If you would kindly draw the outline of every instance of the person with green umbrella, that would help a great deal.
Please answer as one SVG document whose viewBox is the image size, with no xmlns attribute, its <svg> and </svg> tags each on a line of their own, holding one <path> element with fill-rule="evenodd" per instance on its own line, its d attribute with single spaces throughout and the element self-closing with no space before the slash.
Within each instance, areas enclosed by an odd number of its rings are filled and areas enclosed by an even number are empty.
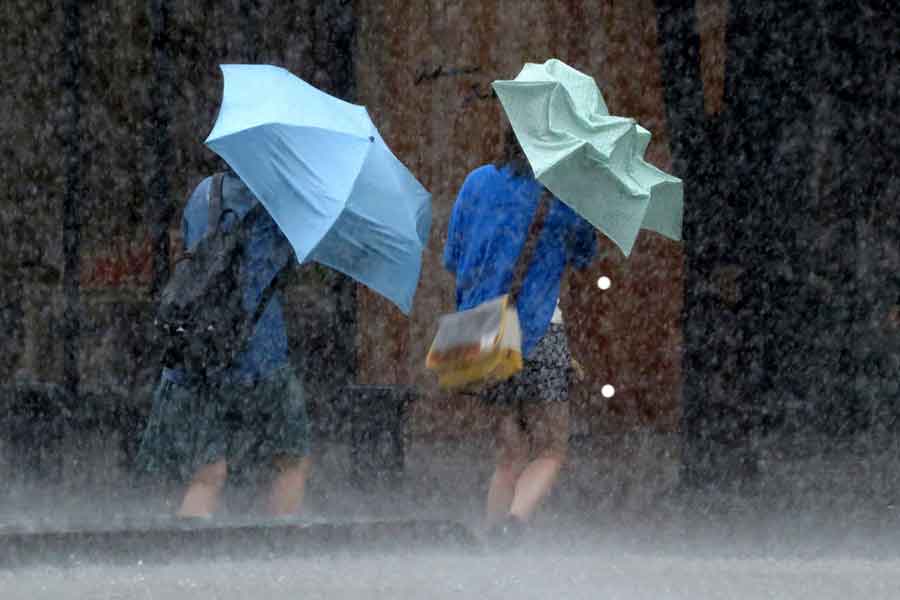
<svg viewBox="0 0 900 600">
<path fill-rule="evenodd" d="M 551 59 L 542 64 L 527 63 L 514 80 L 494 81 L 493 86 L 537 180 L 558 198 L 599 230 L 627 256 L 632 252 L 640 229 L 648 229 L 674 240 L 680 240 L 683 216 L 683 182 L 646 161 L 644 157 L 652 135 L 632 118 L 611 115 L 602 94 L 593 78 L 556 59 Z"/>
<path fill-rule="evenodd" d="M 558 304 L 560 286 L 569 268 L 586 269 L 596 255 L 597 242 L 592 226 L 563 203 L 551 198 L 531 263 L 526 270 L 517 302 L 523 337 L 524 369 L 514 377 L 483 392 L 479 398 L 490 407 L 495 429 L 495 467 L 486 500 L 485 529 L 493 537 L 515 536 L 522 531 L 556 481 L 566 458 L 569 430 L 568 393 L 572 362 Z M 468 175 L 454 203 L 444 254 L 444 266 L 455 276 L 457 310 L 467 310 L 510 290 L 514 268 L 545 190 L 535 178 L 512 129 L 507 130 L 502 155 L 495 164 L 481 166 Z"/>
<path fill-rule="evenodd" d="M 514 81 L 495 81 L 492 86 L 502 106 L 501 119 L 507 123 L 503 156 L 496 164 L 479 167 L 468 175 L 454 204 L 444 255 L 444 266 L 455 275 L 457 310 L 467 310 L 510 292 L 518 259 L 530 238 L 536 237 L 534 257 L 526 268 L 516 302 L 522 333 L 523 370 L 507 380 L 487 388 L 479 397 L 492 408 L 496 418 L 496 461 L 486 501 L 485 529 L 496 537 L 518 536 L 555 483 L 565 460 L 569 429 L 568 386 L 573 369 L 558 303 L 560 287 L 570 269 L 587 269 L 596 254 L 596 227 L 627 256 L 632 251 L 640 228 L 651 229 L 673 239 L 680 239 L 683 207 L 683 183 L 643 160 L 651 133 L 629 118 L 611 116 L 594 79 L 553 58 L 542 64 L 526 64 Z"/>
</svg>

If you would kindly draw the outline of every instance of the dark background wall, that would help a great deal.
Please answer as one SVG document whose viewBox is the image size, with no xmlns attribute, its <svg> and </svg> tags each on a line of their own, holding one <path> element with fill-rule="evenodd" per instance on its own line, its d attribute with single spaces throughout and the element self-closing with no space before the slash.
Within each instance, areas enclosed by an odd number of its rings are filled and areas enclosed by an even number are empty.
<svg viewBox="0 0 900 600">
<path fill-rule="evenodd" d="M 382 2 L 321 1 L 275 2 L 51 2 L 9 0 L 0 7 L 0 63 L 5 81 L 0 103 L 3 168 L 0 174 L 0 381 L 50 382 L 78 394 L 81 402 L 146 407 L 156 371 L 144 344 L 150 310 L 178 241 L 180 206 L 198 180 L 222 165 L 202 143 L 212 124 L 220 93 L 219 62 L 274 62 L 330 92 L 366 104 L 392 148 L 434 194 L 435 220 L 413 318 L 404 320 L 376 296 L 322 270 L 304 271 L 289 304 L 301 329 L 292 333 L 321 363 L 305 362 L 308 371 L 373 383 L 418 383 L 427 394 L 415 417 L 422 434 L 463 435 L 482 422 L 478 408 L 437 393 L 421 366 L 436 313 L 449 308 L 453 284 L 437 263 L 452 199 L 468 170 L 493 158 L 500 144 L 495 108 L 484 97 L 492 79 L 514 77 L 523 62 L 556 56 L 596 76 L 614 113 L 635 116 L 655 133 L 649 158 L 686 182 L 685 243 L 676 245 L 647 233 L 629 261 L 610 253 L 586 278 L 573 280 L 565 296 L 573 348 L 591 373 L 576 391 L 580 431 L 681 431 L 687 441 L 686 462 L 702 472 L 719 446 L 743 452 L 750 467 L 757 440 L 816 432 L 837 436 L 872 430 L 892 431 L 896 425 L 897 319 L 890 316 L 900 297 L 898 237 L 898 19 L 886 2 L 755 3 L 718 0 L 690 2 Z M 612 276 L 614 287 L 602 296 L 592 282 L 602 273 Z M 599 396 L 599 386 L 612 382 L 619 391 L 611 401 Z"/>
<path fill-rule="evenodd" d="M 864 432 L 895 432 L 897 423 L 897 322 L 891 315 L 898 301 L 898 145 L 898 22 L 896 13 L 884 2 L 728 3 L 725 37 L 724 94 L 721 111 L 713 115 L 704 112 L 696 7 L 691 3 L 659 1 L 658 10 L 663 56 L 667 113 L 673 133 L 674 168 L 685 178 L 687 202 L 685 215 L 684 410 L 682 426 L 688 441 L 688 461 L 707 479 L 716 457 L 729 447 L 746 450 L 768 435 L 788 441 L 817 433 L 843 438 Z M 745 466 L 753 469 L 751 450 Z"/>
<path fill-rule="evenodd" d="M 144 342 L 156 292 L 167 277 L 170 257 L 180 242 L 180 211 L 191 189 L 206 175 L 224 166 L 202 143 L 213 123 L 221 91 L 219 64 L 230 62 L 268 62 L 280 64 L 331 93 L 351 100 L 354 93 L 352 53 L 354 21 L 351 2 L 152 2 L 4 2 L 2 63 L 6 71 L 2 125 L 4 165 L 0 190 L 3 288 L 0 292 L 3 344 L 0 381 L 19 379 L 55 383 L 99 402 L 148 403 L 147 391 L 157 374 Z M 303 298 L 302 285 L 317 287 L 320 300 L 315 311 L 301 301 L 290 303 L 297 311 L 307 310 L 317 331 L 339 323 L 353 328 L 352 289 L 341 276 L 306 274 L 291 295 Z M 312 336 L 325 360 L 349 354 L 345 340 L 353 341 L 352 331 L 335 342 Z M 353 369 L 352 361 L 338 361 L 342 368 Z M 308 332 L 293 331 L 294 341 Z"/>
</svg>

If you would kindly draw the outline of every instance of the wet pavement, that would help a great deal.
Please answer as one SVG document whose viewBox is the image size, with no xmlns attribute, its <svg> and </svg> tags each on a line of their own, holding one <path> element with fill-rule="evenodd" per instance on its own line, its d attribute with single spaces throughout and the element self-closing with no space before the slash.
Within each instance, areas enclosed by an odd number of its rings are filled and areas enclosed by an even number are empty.
<svg viewBox="0 0 900 600">
<path fill-rule="evenodd" d="M 318 522 L 289 519 L 232 521 L 185 519 L 141 520 L 109 527 L 47 530 L 28 530 L 11 527 L 0 528 L 0 568 L 14 569 L 34 565 L 78 566 L 88 564 L 161 564 L 202 559 L 218 560 L 223 558 L 248 559 L 259 557 L 307 556 L 338 551 L 361 553 L 384 552 L 432 547 L 437 544 L 444 548 L 476 548 L 477 540 L 469 530 L 459 523 L 429 520 L 386 520 Z"/>
<path fill-rule="evenodd" d="M 134 564 L 113 566 L 87 565 L 71 568 L 37 567 L 14 571 L 0 571 L 0 585 L 4 600 L 77 599 L 155 599 L 220 598 L 224 600 L 257 599 L 429 598 L 538 599 L 552 598 L 684 600 L 786 598 L 819 600 L 857 598 L 870 600 L 895 599 L 900 588 L 900 562 L 845 559 L 796 560 L 746 559 L 698 559 L 687 556 L 631 555 L 606 546 L 586 553 L 528 547 L 510 555 L 479 555 L 442 551 L 371 555 L 329 554 L 317 557 L 237 561 L 223 560 L 164 565 Z"/>
<path fill-rule="evenodd" d="M 90 493 L 91 487 L 69 487 L 64 495 L 57 489 L 23 488 L 8 497 L 0 515 L 0 599 L 17 598 L 366 598 L 691 598 L 842 598 L 900 598 L 900 508 L 893 445 L 862 459 L 850 452 L 831 457 L 815 454 L 805 462 L 780 461 L 767 480 L 750 487 L 679 494 L 675 479 L 658 465 L 660 452 L 650 446 L 627 459 L 599 450 L 580 455 L 542 511 L 528 539 L 508 553 L 479 543 L 473 535 L 482 509 L 482 485 L 490 472 L 483 449 L 458 446 L 411 453 L 404 485 L 362 492 L 345 483 L 346 460 L 330 464 L 326 455 L 310 489 L 306 518 L 281 523 L 246 516 L 237 497 L 232 511 L 210 523 L 184 525 L 164 516 L 163 490 L 122 487 L 107 497 Z"/>
</svg>

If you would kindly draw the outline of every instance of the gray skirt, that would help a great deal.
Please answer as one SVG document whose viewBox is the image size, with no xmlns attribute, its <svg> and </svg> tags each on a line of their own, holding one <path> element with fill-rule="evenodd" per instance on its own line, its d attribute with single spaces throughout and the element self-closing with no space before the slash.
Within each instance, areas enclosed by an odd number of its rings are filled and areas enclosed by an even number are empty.
<svg viewBox="0 0 900 600">
<path fill-rule="evenodd" d="M 480 399 L 489 405 L 508 406 L 517 406 L 524 403 L 567 402 L 568 398 L 569 383 L 572 376 L 572 363 L 564 327 L 560 324 L 551 323 L 548 330 L 534 349 L 530 356 L 525 359 L 523 370 L 507 380 L 480 391 Z"/>
<path fill-rule="evenodd" d="M 263 466 L 277 456 L 304 457 L 310 452 L 310 425 L 307 414 L 303 387 L 290 367 L 283 367 L 269 374 L 254 385 L 237 384 L 215 388 L 199 384 L 180 384 L 163 378 L 155 392 L 151 414 L 143 434 L 137 460 L 139 469 L 148 474 L 185 481 L 189 481 L 199 468 L 223 459 L 228 461 L 230 470 L 242 471 L 252 466 Z"/>
</svg>

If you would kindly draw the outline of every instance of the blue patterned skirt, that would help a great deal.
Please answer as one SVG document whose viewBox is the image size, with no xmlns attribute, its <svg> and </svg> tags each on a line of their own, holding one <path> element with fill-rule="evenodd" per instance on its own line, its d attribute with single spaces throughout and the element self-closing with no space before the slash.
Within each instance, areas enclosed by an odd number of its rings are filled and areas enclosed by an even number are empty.
<svg viewBox="0 0 900 600">
<path fill-rule="evenodd" d="M 492 405 L 506 405 L 513 406 L 526 403 L 567 402 L 568 398 L 569 383 L 572 376 L 572 362 L 564 326 L 559 324 L 552 323 L 529 357 L 525 358 L 523 370 L 507 380 L 483 390 L 480 395 L 481 400 Z"/>
<path fill-rule="evenodd" d="M 269 374 L 254 385 L 231 385 L 216 389 L 200 384 L 182 384 L 163 379 L 156 389 L 150 418 L 143 433 L 137 460 L 139 468 L 146 473 L 187 482 L 199 468 L 223 459 L 228 461 L 230 471 L 269 462 L 276 456 L 303 457 L 310 452 L 310 425 L 306 410 L 304 389 L 290 367 L 283 367 Z"/>
</svg>

